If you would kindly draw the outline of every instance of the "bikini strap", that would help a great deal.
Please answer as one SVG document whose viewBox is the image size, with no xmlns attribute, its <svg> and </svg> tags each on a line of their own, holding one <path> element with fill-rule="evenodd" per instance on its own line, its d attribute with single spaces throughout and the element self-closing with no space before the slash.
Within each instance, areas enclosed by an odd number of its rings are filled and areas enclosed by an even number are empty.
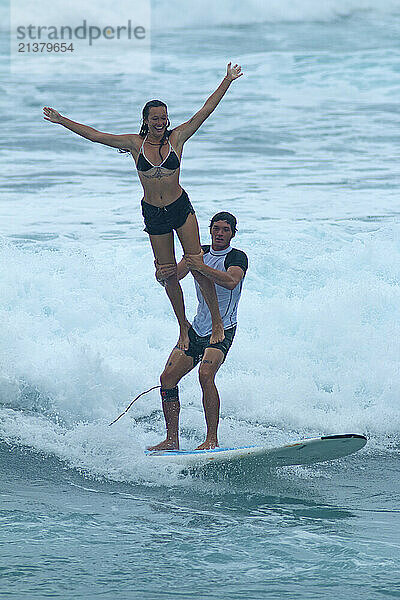
<svg viewBox="0 0 400 600">
<path fill-rule="evenodd" d="M 178 157 L 177 153 L 172 145 L 170 141 L 170 139 L 168 136 L 168 140 L 170 147 L 170 151 L 172 150 L 176 155 Z M 179 161 L 179 158 L 178 159 Z"/>
<path fill-rule="evenodd" d="M 143 140 L 142 144 L 140 148 L 139 153 L 139 155 L 141 151 L 143 155 L 143 150 L 144 144 L 147 139 L 148 133 Z"/>
</svg>

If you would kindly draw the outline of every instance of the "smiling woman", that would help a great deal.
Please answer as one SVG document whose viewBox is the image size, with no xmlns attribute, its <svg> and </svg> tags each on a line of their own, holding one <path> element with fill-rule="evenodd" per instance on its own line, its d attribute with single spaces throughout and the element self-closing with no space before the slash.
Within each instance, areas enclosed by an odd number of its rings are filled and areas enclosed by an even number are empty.
<svg viewBox="0 0 400 600">
<path fill-rule="evenodd" d="M 165 280 L 164 284 L 179 324 L 180 331 L 177 347 L 182 350 L 187 350 L 189 345 L 188 331 L 190 324 L 186 318 L 183 294 L 176 273 L 176 261 L 174 249 L 174 229 L 181 243 L 185 256 L 199 255 L 201 251 L 198 223 L 193 207 L 186 192 L 179 184 L 180 164 L 184 144 L 198 129 L 214 110 L 228 89 L 231 83 L 242 75 L 240 65 L 228 63 L 225 76 L 217 88 L 206 101 L 200 110 L 186 122 L 170 130 L 166 104 L 159 100 L 149 101 L 143 109 L 142 124 L 139 134 L 114 135 L 98 131 L 90 127 L 70 120 L 48 107 L 44 107 L 45 120 L 58 123 L 91 141 L 117 148 L 124 152 L 130 152 L 135 162 L 144 193 L 142 208 L 146 231 L 149 235 L 156 263 L 163 265 L 175 265 L 175 272 Z M 198 283 L 211 314 L 212 324 L 211 343 L 220 343 L 224 338 L 224 330 L 219 310 L 214 284 L 205 276 L 193 267 L 192 274 Z"/>
</svg>

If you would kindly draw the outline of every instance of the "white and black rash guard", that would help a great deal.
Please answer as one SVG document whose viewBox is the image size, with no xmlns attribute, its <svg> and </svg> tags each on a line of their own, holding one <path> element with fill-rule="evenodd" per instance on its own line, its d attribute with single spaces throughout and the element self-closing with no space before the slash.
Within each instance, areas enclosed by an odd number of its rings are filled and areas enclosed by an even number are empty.
<svg viewBox="0 0 400 600">
<path fill-rule="evenodd" d="M 210 245 L 204 245 L 202 248 L 204 252 L 203 259 L 205 264 L 214 269 L 222 271 L 227 271 L 230 266 L 238 266 L 242 268 L 245 274 L 248 267 L 248 260 L 247 256 L 243 251 L 233 248 L 230 246 L 224 250 L 218 251 L 213 250 Z M 224 328 L 225 329 L 231 328 L 237 324 L 237 309 L 241 294 L 243 282 L 243 278 L 232 290 L 227 289 L 215 283 L 215 285 L 219 308 Z M 211 334 L 212 330 L 212 324 L 210 311 L 201 293 L 198 283 L 195 281 L 196 292 L 198 300 L 198 306 L 197 313 L 193 320 L 192 327 L 199 336 L 206 336 Z"/>
</svg>

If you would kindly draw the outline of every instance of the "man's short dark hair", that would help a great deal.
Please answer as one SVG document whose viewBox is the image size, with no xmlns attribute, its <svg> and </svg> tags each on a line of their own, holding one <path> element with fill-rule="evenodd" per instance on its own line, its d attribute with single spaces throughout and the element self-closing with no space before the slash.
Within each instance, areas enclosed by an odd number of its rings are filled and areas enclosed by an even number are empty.
<svg viewBox="0 0 400 600">
<path fill-rule="evenodd" d="M 230 225 L 232 232 L 232 234 L 235 234 L 237 230 L 236 226 L 237 224 L 237 220 L 235 216 L 228 212 L 220 212 L 218 213 L 212 217 L 210 224 L 210 231 L 211 231 L 213 224 L 217 221 L 221 221 L 219 220 L 225 221 Z"/>
</svg>

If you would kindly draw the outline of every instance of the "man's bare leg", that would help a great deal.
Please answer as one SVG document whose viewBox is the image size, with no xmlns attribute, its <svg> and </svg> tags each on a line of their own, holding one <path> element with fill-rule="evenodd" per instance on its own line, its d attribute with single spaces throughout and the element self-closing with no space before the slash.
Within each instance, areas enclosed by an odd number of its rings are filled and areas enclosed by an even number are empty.
<svg viewBox="0 0 400 600">
<path fill-rule="evenodd" d="M 207 428 L 206 440 L 200 445 L 196 449 L 200 450 L 205 449 L 211 449 L 219 446 L 218 441 L 217 433 L 219 421 L 220 399 L 215 383 L 215 376 L 223 361 L 224 355 L 221 350 L 214 348 L 207 348 L 202 359 L 199 370 L 199 379 L 203 394 L 203 404 Z"/>
<path fill-rule="evenodd" d="M 175 401 L 168 401 L 162 400 L 162 406 L 166 425 L 167 435 L 166 439 L 159 444 L 149 449 L 154 450 L 179 449 L 179 424 L 180 404 L 179 400 Z"/>
<path fill-rule="evenodd" d="M 168 391 L 176 387 L 178 383 L 187 373 L 193 369 L 193 358 L 188 356 L 180 349 L 174 348 L 169 357 L 163 372 L 160 378 L 160 382 L 163 390 Z M 179 449 L 179 421 L 180 405 L 179 400 L 164 400 L 163 398 L 162 403 L 163 411 L 166 424 L 167 435 L 165 440 L 154 446 L 149 447 L 148 450 L 156 451 L 161 450 L 170 450 Z"/>
</svg>

